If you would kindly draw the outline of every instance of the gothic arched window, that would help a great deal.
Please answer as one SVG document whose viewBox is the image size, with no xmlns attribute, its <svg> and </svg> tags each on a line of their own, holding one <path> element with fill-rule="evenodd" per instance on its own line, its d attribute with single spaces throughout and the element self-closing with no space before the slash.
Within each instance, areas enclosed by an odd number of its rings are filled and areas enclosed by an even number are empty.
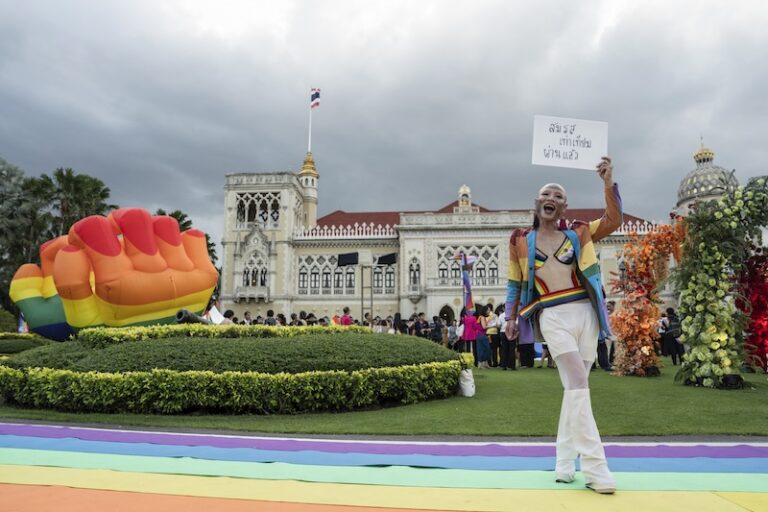
<svg viewBox="0 0 768 512">
<path fill-rule="evenodd" d="M 306 268 L 301 268 L 298 275 L 298 285 L 299 293 L 306 292 L 307 287 L 308 283 L 308 273 Z"/>
<path fill-rule="evenodd" d="M 488 276 L 490 280 L 493 285 L 497 284 L 498 276 L 498 267 L 497 262 L 493 261 L 489 264 L 488 269 Z"/>
<path fill-rule="evenodd" d="M 330 289 L 331 287 L 331 270 L 327 268 L 325 268 L 324 270 L 323 268 L 322 279 L 322 287 L 325 289 Z"/>
<path fill-rule="evenodd" d="M 269 214 L 268 209 L 268 204 L 266 200 L 262 200 L 259 206 L 259 218 L 262 223 L 266 223 L 268 219 Z"/>
<path fill-rule="evenodd" d="M 310 274 L 310 288 L 315 294 L 319 288 L 320 275 L 319 271 L 316 267 L 312 267 Z"/>
<path fill-rule="evenodd" d="M 419 261 L 414 257 L 409 264 L 409 283 L 412 285 L 418 285 L 420 282 L 420 265 Z"/>
<path fill-rule="evenodd" d="M 334 289 L 337 290 L 343 289 L 344 285 L 344 277 L 343 272 L 341 268 L 337 267 L 334 271 Z"/>
<path fill-rule="evenodd" d="M 246 192 L 237 194 L 236 217 L 238 223 L 257 223 L 266 224 L 270 219 L 276 224 L 279 218 L 280 202 L 280 192 Z"/>
<path fill-rule="evenodd" d="M 243 272 L 243 286 L 267 286 L 267 282 L 268 266 L 264 257 L 254 252 L 247 260 Z"/>
<path fill-rule="evenodd" d="M 395 281 L 395 270 L 394 266 L 388 266 L 385 272 L 385 287 L 388 289 L 387 293 L 394 293 Z"/>
</svg>

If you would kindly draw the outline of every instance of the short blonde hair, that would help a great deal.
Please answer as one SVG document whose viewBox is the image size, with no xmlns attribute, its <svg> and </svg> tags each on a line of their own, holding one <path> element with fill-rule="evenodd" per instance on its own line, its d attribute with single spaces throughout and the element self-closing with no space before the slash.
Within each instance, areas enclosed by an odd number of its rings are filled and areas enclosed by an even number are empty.
<svg viewBox="0 0 768 512">
<path fill-rule="evenodd" d="M 557 183 L 549 183 L 542 186 L 539 190 L 539 196 L 545 188 L 559 188 L 567 198 L 567 193 L 564 187 L 561 185 Z"/>
</svg>

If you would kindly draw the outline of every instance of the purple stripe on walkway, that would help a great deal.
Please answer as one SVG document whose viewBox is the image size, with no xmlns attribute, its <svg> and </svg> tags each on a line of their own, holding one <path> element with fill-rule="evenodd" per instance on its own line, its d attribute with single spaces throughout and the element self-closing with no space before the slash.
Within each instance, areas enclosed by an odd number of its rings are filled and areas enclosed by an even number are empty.
<svg viewBox="0 0 768 512">
<path fill-rule="evenodd" d="M 250 448 L 264 450 L 293 451 L 309 450 L 335 453 L 404 454 L 417 454 L 443 456 L 491 456 L 551 457 L 555 455 L 554 443 L 550 445 L 532 445 L 523 443 L 507 445 L 493 444 L 447 444 L 433 443 L 429 444 L 365 441 L 361 442 L 327 441 L 303 439 L 232 437 L 212 435 L 196 435 L 173 433 L 126 431 L 43 425 L 28 425 L 0 423 L 0 434 L 48 438 L 74 438 L 83 440 L 130 443 L 148 443 L 162 445 L 191 446 L 206 446 L 222 448 Z M 732 446 L 706 445 L 675 446 L 665 445 L 613 445 L 607 443 L 605 449 L 608 457 L 654 458 L 678 458 L 697 457 L 720 458 L 768 458 L 768 446 L 736 445 Z"/>
</svg>

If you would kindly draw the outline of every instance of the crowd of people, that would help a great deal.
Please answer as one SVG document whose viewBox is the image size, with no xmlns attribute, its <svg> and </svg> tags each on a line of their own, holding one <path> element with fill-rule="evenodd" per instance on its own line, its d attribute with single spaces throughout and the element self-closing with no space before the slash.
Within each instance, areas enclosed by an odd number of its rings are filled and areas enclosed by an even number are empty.
<svg viewBox="0 0 768 512">
<path fill-rule="evenodd" d="M 242 319 L 235 316 L 234 310 L 228 309 L 223 314 L 223 324 L 282 326 L 311 326 L 316 325 L 323 326 L 340 325 L 344 326 L 353 325 L 360 325 L 359 321 L 353 320 L 348 307 L 344 307 L 341 315 L 326 316 L 318 317 L 314 313 L 302 311 L 298 313 L 293 313 L 288 317 L 282 313 L 276 313 L 271 309 L 266 312 L 266 316 L 257 315 L 256 317 L 252 317 L 250 311 L 245 311 Z"/>
<path fill-rule="evenodd" d="M 433 315 L 430 321 L 423 312 L 413 314 L 406 318 L 399 313 L 384 317 L 365 313 L 363 320 L 353 318 L 348 307 L 343 308 L 340 313 L 329 316 L 318 316 L 311 312 L 302 311 L 288 315 L 268 310 L 265 316 L 259 315 L 253 317 L 249 311 L 245 311 L 242 318 L 238 318 L 232 310 L 225 310 L 223 324 L 287 326 L 333 326 L 358 325 L 370 327 L 374 333 L 401 334 L 426 338 L 459 352 L 472 353 L 477 369 L 496 368 L 510 370 L 539 367 L 556 368 L 556 363 L 550 354 L 546 343 L 541 345 L 541 353 L 536 366 L 537 354 L 533 340 L 519 341 L 518 336 L 510 341 L 505 334 L 506 322 L 503 304 L 496 307 L 489 303 L 476 308 L 479 313 L 462 309 L 459 320 L 451 320 Z M 657 353 L 664 356 L 672 356 L 673 365 L 683 361 L 684 347 L 677 339 L 680 335 L 679 319 L 672 308 L 668 308 L 659 320 L 658 325 L 660 340 L 656 345 Z M 612 372 L 615 353 L 615 336 L 609 336 L 599 340 L 594 369 L 599 368 Z M 612 300 L 606 304 L 610 315 L 614 312 L 615 304 Z"/>
</svg>

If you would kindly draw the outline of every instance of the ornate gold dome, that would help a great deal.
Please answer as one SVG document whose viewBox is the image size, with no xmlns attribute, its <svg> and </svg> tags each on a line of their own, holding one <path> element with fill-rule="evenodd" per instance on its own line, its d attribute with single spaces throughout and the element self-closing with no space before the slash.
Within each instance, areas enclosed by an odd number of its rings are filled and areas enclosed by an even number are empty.
<svg viewBox="0 0 768 512">
<path fill-rule="evenodd" d="M 678 207 L 687 200 L 711 199 L 721 196 L 739 186 L 733 172 L 713 163 L 714 152 L 702 144 L 701 148 L 694 153 L 693 157 L 696 163 L 696 168 L 688 173 L 681 182 L 678 191 Z"/>
<path fill-rule="evenodd" d="M 701 164 L 703 163 L 710 162 L 714 159 L 715 153 L 710 149 L 702 145 L 700 149 L 694 153 L 693 157 L 697 164 Z"/>
<path fill-rule="evenodd" d="M 316 178 L 319 178 L 319 175 L 315 167 L 313 156 L 311 152 L 307 152 L 302 166 L 300 171 L 299 176 L 308 176 Z"/>
</svg>

